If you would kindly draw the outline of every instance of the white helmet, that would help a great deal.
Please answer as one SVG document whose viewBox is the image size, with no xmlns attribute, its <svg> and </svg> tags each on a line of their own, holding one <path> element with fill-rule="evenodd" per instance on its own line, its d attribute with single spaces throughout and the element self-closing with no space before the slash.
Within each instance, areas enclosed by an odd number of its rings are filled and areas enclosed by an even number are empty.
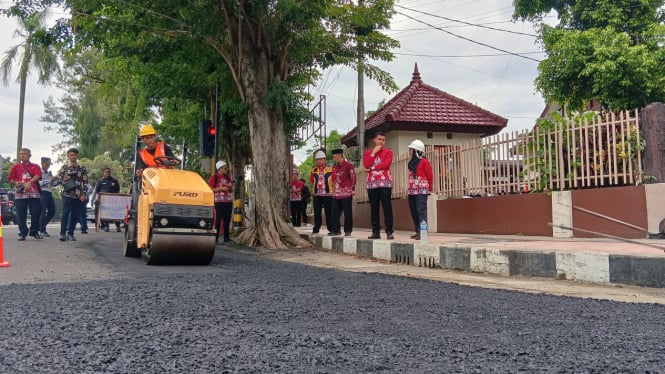
<svg viewBox="0 0 665 374">
<path fill-rule="evenodd" d="M 228 165 L 227 164 L 225 161 L 221 160 L 217 162 L 216 165 L 215 164 L 217 170 L 218 170 L 224 166 Z"/>
<path fill-rule="evenodd" d="M 424 152 L 425 148 L 425 147 L 424 143 L 420 140 L 416 139 L 411 142 L 408 147 L 409 148 L 422 152 Z"/>
<path fill-rule="evenodd" d="M 314 156 L 315 159 L 324 158 L 326 158 L 326 154 L 322 151 L 317 151 Z"/>
</svg>

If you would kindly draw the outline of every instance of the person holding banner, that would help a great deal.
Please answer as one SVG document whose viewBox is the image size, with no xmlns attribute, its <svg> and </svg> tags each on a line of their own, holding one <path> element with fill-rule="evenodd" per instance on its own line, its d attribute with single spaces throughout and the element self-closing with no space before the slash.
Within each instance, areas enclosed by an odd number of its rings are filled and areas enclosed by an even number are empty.
<svg viewBox="0 0 665 374">
<path fill-rule="evenodd" d="M 96 183 L 94 192 L 97 197 L 94 202 L 95 206 L 95 221 L 98 222 L 99 210 L 99 193 L 120 193 L 120 185 L 117 179 L 113 178 L 111 175 L 111 169 L 107 167 L 103 169 L 103 177 L 99 179 Z M 109 221 L 103 220 L 101 222 L 101 227 L 105 232 L 109 232 Z M 116 232 L 121 232 L 120 222 L 116 221 L 115 220 Z"/>
</svg>

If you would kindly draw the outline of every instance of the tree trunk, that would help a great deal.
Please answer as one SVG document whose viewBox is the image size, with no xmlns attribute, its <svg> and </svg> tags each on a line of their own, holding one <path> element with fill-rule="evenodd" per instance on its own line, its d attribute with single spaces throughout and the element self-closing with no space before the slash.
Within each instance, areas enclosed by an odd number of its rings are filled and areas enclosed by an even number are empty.
<svg viewBox="0 0 665 374">
<path fill-rule="evenodd" d="M 249 107 L 248 118 L 249 122 L 251 145 L 253 151 L 252 178 L 255 183 L 255 207 L 248 226 L 238 238 L 241 243 L 252 246 L 260 246 L 277 249 L 283 249 L 295 246 L 309 246 L 308 242 L 300 237 L 296 230 L 290 225 L 287 212 L 289 177 L 288 149 L 284 132 L 282 111 L 278 108 L 271 108 L 267 103 L 268 90 L 273 77 L 270 72 L 270 63 L 263 51 L 256 52 L 249 43 L 244 43 L 242 48 L 243 60 L 252 62 L 242 66 L 240 77 L 244 99 Z"/>
</svg>

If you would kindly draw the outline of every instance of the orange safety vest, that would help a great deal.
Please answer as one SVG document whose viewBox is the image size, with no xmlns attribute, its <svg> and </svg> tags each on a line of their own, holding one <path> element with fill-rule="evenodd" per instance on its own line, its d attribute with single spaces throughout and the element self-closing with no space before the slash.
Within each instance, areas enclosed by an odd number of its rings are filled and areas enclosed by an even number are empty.
<svg viewBox="0 0 665 374">
<path fill-rule="evenodd" d="M 165 166 L 159 165 L 155 162 L 155 158 L 161 156 L 166 156 L 165 151 L 165 142 L 157 142 L 156 145 L 155 154 L 153 155 L 148 152 L 146 148 L 140 149 L 139 154 L 146 167 L 163 167 Z"/>
</svg>

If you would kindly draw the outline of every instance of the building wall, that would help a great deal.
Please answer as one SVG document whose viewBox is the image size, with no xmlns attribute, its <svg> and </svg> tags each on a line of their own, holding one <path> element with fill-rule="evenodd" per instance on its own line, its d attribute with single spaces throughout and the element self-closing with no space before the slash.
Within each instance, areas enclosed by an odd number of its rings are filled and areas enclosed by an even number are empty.
<svg viewBox="0 0 665 374">
<path fill-rule="evenodd" d="M 595 232 L 626 238 L 638 239 L 646 237 L 646 231 L 648 227 L 647 203 L 644 185 L 636 186 L 590 189 L 572 191 L 572 211 L 573 237 L 600 237 Z M 631 226 L 641 227 L 640 229 Z"/>
<path fill-rule="evenodd" d="M 552 219 L 552 205 L 550 196 L 546 194 L 526 194 L 524 195 L 506 195 L 487 197 L 441 200 L 437 201 L 438 219 L 437 232 L 449 233 L 486 234 L 509 235 L 552 236 L 552 227 L 548 224 Z"/>
<path fill-rule="evenodd" d="M 663 230 L 658 227 L 665 222 L 665 208 L 661 194 L 665 189 L 665 184 L 631 186 L 567 191 L 570 203 L 566 204 L 547 193 L 539 193 L 472 198 L 440 200 L 428 204 L 428 210 L 436 209 L 436 220 L 430 219 L 429 232 L 452 233 L 542 236 L 554 236 L 554 226 L 572 227 L 572 237 L 602 237 L 608 235 L 631 239 L 646 238 L 649 231 L 653 235 Z M 414 227 L 410 214 L 407 199 L 396 199 L 392 201 L 395 230 L 413 231 Z M 370 210 L 368 202 L 354 205 L 354 227 L 370 228 Z M 383 214 L 381 210 L 381 227 L 384 232 Z M 568 213 L 560 211 L 568 208 Z"/>
<path fill-rule="evenodd" d="M 408 145 L 415 139 L 419 139 L 423 141 L 426 146 L 434 145 L 438 146 L 447 145 L 455 145 L 469 140 L 481 138 L 479 134 L 452 133 L 452 139 L 447 139 L 447 132 L 432 132 L 433 138 L 427 138 L 427 132 L 421 131 L 399 131 L 397 130 L 387 133 L 386 146 L 392 149 L 396 155 L 406 153 L 408 152 Z M 369 139 L 368 149 L 373 146 L 373 142 Z"/>
</svg>

